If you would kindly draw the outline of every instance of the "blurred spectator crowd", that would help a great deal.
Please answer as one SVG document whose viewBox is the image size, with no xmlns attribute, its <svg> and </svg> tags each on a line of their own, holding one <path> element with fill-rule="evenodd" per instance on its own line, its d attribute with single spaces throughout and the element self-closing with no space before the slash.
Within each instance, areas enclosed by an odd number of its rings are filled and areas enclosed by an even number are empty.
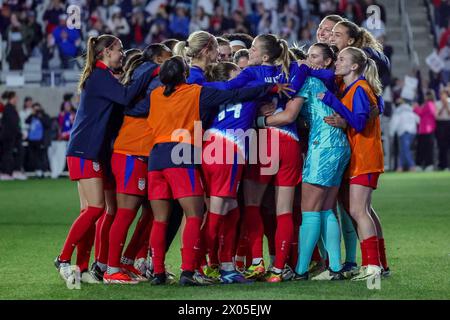
<svg viewBox="0 0 450 320">
<path fill-rule="evenodd" d="M 3 54 L 10 70 L 22 70 L 25 62 L 31 57 L 40 57 L 43 70 L 80 68 L 83 63 L 82 55 L 87 38 L 105 33 L 112 33 L 121 39 L 125 48 L 142 48 L 151 43 L 161 42 L 168 39 L 186 39 L 191 32 L 198 30 L 206 30 L 217 36 L 232 33 L 243 33 L 253 36 L 264 33 L 274 33 L 287 40 L 290 46 L 297 45 L 305 50 L 316 41 L 315 35 L 320 19 L 329 14 L 339 14 L 362 26 L 367 26 L 367 8 L 371 5 L 378 5 L 380 9 L 381 27 L 374 30 L 369 29 L 384 46 L 384 53 L 390 60 L 393 53 L 393 48 L 385 43 L 386 9 L 376 0 L 285 0 L 278 1 L 262 0 L 195 0 L 190 1 L 156 0 L 0 0 L 0 33 L 5 44 Z M 416 98 L 406 99 L 402 94 L 405 84 L 404 78 L 391 78 L 390 74 L 383 78 L 385 111 L 381 119 L 386 170 L 409 171 L 449 170 L 448 156 L 450 143 L 450 0 L 432 0 L 437 52 L 446 64 L 440 73 L 430 71 L 429 82 L 422 81 L 419 71 L 416 75 L 418 82 Z M 65 152 L 69 133 L 76 113 L 77 97 L 66 93 L 58 116 L 51 118 L 30 96 L 19 102 L 14 91 L 5 91 L 0 106 L 0 180 L 25 179 L 24 171 L 33 171 L 38 178 L 46 173 L 56 179 L 65 169 Z M 81 29 L 68 29 L 67 21 L 75 22 L 73 12 L 66 12 L 70 4 L 80 7 Z"/>
<path fill-rule="evenodd" d="M 72 93 L 65 94 L 61 105 L 59 114 L 55 117 L 49 116 L 39 102 L 33 101 L 33 97 L 25 97 L 22 108 L 19 107 L 20 102 L 15 91 L 8 90 L 2 93 L 0 105 L 0 180 L 27 180 L 26 172 L 32 172 L 35 177 L 40 178 L 46 177 L 58 178 L 66 168 L 66 149 L 76 112 L 75 106 L 78 100 L 78 96 L 74 97 Z"/>
<path fill-rule="evenodd" d="M 71 69 L 82 64 L 78 57 L 82 54 L 88 37 L 106 33 L 114 34 L 122 40 L 125 48 L 135 47 L 142 48 L 147 44 L 159 42 L 169 38 L 184 39 L 193 31 L 204 30 L 216 35 L 228 33 L 246 33 L 252 36 L 263 33 L 274 33 L 287 40 L 289 44 L 310 45 L 314 40 L 314 35 L 321 18 L 328 14 L 337 13 L 361 25 L 366 23 L 366 8 L 377 2 L 373 0 L 284 0 L 279 1 L 263 0 L 184 0 L 178 1 L 168 0 L 22 0 L 0 0 L 0 33 L 7 46 L 3 52 L 11 70 L 21 70 L 24 64 L 30 56 L 42 57 L 42 69 L 47 70 L 53 68 Z M 76 21 L 75 12 L 66 12 L 70 5 L 79 6 L 81 29 L 69 29 L 66 21 Z M 385 10 L 381 5 L 382 28 L 377 29 L 377 37 L 384 36 Z M 52 59 L 57 59 L 59 63 L 51 64 Z"/>
</svg>

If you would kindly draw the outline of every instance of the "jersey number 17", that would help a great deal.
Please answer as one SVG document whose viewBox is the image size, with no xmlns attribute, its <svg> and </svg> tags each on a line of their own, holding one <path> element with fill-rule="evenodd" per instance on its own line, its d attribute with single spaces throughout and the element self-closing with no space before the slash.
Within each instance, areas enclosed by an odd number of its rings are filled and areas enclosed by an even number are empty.
<svg viewBox="0 0 450 320">
<path fill-rule="evenodd" d="M 220 107 L 220 111 L 218 115 L 218 121 L 220 121 L 224 120 L 227 112 L 233 112 L 234 114 L 234 118 L 240 118 L 241 111 L 242 107 L 242 105 L 240 102 L 239 104 L 231 105 L 233 104 L 221 105 Z"/>
</svg>

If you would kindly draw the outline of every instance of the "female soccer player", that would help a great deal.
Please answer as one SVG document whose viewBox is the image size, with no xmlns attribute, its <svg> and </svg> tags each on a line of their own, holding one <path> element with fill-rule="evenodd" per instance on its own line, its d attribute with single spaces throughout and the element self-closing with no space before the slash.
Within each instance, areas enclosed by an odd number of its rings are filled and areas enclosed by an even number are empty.
<svg viewBox="0 0 450 320">
<path fill-rule="evenodd" d="M 147 280 L 140 272 L 133 267 L 134 259 L 122 259 L 121 265 L 121 254 L 128 230 L 136 215 L 138 209 L 142 205 L 143 214 L 136 229 L 137 233 L 144 233 L 150 226 L 152 216 L 148 203 L 144 198 L 147 194 L 147 157 L 150 151 L 152 136 L 147 124 L 146 118 L 148 114 L 148 99 L 153 89 L 160 85 L 157 66 L 172 56 L 170 49 L 160 44 L 154 44 L 147 47 L 143 52 L 136 55 L 131 59 L 123 80 L 123 84 L 127 85 L 145 73 L 153 73 L 153 78 L 148 87 L 145 97 L 132 105 L 132 108 L 126 108 L 124 120 L 114 144 L 113 153 L 111 161 L 113 173 L 116 181 L 117 202 L 118 208 L 117 213 L 111 228 L 109 240 L 108 268 L 103 278 L 104 283 L 132 284 Z"/>
<path fill-rule="evenodd" d="M 254 101 L 220 106 L 220 111 L 205 134 L 208 140 L 203 147 L 203 158 L 202 169 L 205 180 L 207 194 L 210 198 L 208 217 L 205 228 L 205 243 L 208 247 L 209 257 L 216 249 L 215 245 L 220 238 L 221 245 L 219 249 L 220 271 L 220 279 L 222 283 L 244 283 L 248 282 L 242 274 L 236 271 L 233 261 L 236 232 L 240 215 L 237 199 L 237 190 L 240 183 L 245 162 L 248 157 L 248 151 L 249 147 L 256 137 L 252 137 L 247 130 L 251 128 L 256 117 L 258 104 Z M 223 62 L 214 66 L 207 71 L 207 77 L 209 81 L 226 81 L 239 75 L 240 69 L 237 65 L 227 62 Z"/>
<path fill-rule="evenodd" d="M 219 53 L 218 50 L 218 42 L 216 38 L 208 32 L 202 31 L 196 31 L 191 34 L 186 41 L 180 41 L 174 48 L 174 54 L 182 56 L 189 62 L 190 68 L 187 80 L 187 84 L 197 84 L 201 85 L 206 81 L 205 72 L 206 68 L 212 63 L 217 63 Z"/>
<path fill-rule="evenodd" d="M 82 198 L 86 199 L 87 207 L 75 221 L 71 227 L 61 252 L 55 262 L 58 271 L 64 280 L 69 279 L 73 274 L 70 264 L 71 257 L 75 247 L 95 224 L 97 220 L 102 214 L 105 207 L 104 179 L 105 175 L 103 170 L 106 159 L 102 153 L 105 149 L 104 143 L 109 143 L 105 139 L 107 126 L 114 106 L 121 105 L 128 105 L 141 90 L 146 87 L 151 78 L 151 74 L 145 74 L 128 87 L 123 86 L 113 75 L 111 70 L 121 66 L 123 51 L 121 41 L 116 37 L 109 35 L 89 38 L 87 48 L 87 61 L 81 76 L 79 87 L 81 92 L 80 103 L 69 142 L 67 156 L 70 178 L 78 182 Z"/>
<path fill-rule="evenodd" d="M 265 125 L 283 125 L 296 119 L 299 113 L 307 122 L 310 129 L 308 147 L 303 169 L 301 206 L 302 210 L 302 223 L 299 236 L 300 250 L 300 255 L 296 270 L 297 275 L 294 279 L 308 279 L 308 269 L 314 249 L 322 232 L 322 239 L 329 256 L 330 269 L 313 279 L 322 280 L 333 280 L 342 279 L 340 256 L 340 228 L 333 210 L 343 174 L 350 157 L 350 150 L 344 130 L 330 126 L 323 121 L 323 117 L 333 114 L 333 110 L 325 105 L 315 96 L 319 93 L 327 90 L 324 84 L 316 78 L 308 77 L 305 84 L 295 98 L 288 103 L 284 111 L 264 118 Z M 309 48 L 307 62 L 322 68 L 332 68 L 336 57 L 334 51 L 327 44 L 317 43 Z"/>
<path fill-rule="evenodd" d="M 267 165 L 250 165 L 249 174 L 244 177 L 244 195 L 245 199 L 244 222 L 252 251 L 253 262 L 246 275 L 249 279 L 261 278 L 265 273 L 262 248 L 263 230 L 263 224 L 261 216 L 261 204 L 268 184 L 272 182 L 275 186 L 275 192 L 277 212 L 276 251 L 272 272 L 267 275 L 267 282 L 281 282 L 281 274 L 288 256 L 293 233 L 292 209 L 295 187 L 300 181 L 301 169 L 300 149 L 298 141 L 298 137 L 295 122 L 279 128 L 268 128 L 267 133 L 267 150 L 270 154 L 271 140 L 279 137 L 279 145 L 280 151 L 279 158 L 272 157 L 272 162 Z M 290 64 L 289 57 L 289 50 L 286 42 L 268 33 L 255 38 L 250 53 L 250 66 L 243 70 L 236 78 L 225 83 L 217 88 L 230 89 L 244 86 L 251 81 L 271 83 L 291 83 L 293 93 L 297 92 L 303 84 L 307 74 L 303 67 L 299 68 L 297 63 Z M 276 174 L 268 175 L 260 175 L 260 171 L 276 163 L 280 165 Z M 276 104 L 279 112 L 285 108 L 286 99 L 280 99 Z M 206 85 L 217 85 L 217 83 L 211 83 Z M 281 60 L 281 67 L 277 65 Z"/>
<path fill-rule="evenodd" d="M 345 21 L 343 20 L 345 19 L 338 15 L 329 15 L 325 17 L 324 17 L 320 23 L 316 32 L 316 39 L 318 43 L 320 43 L 331 44 L 330 39 L 332 32 L 333 27 L 339 22 Z"/>
<path fill-rule="evenodd" d="M 149 157 L 148 188 L 148 195 L 154 215 L 154 220 L 150 237 L 150 243 L 155 276 L 153 284 L 166 284 L 166 276 L 164 264 L 165 256 L 165 236 L 168 217 L 170 213 L 170 199 L 178 199 L 186 215 L 186 225 L 182 237 L 182 273 L 180 279 L 180 285 L 198 285 L 211 284 L 197 277 L 195 271 L 197 256 L 195 248 L 200 238 L 200 228 L 204 208 L 203 189 L 200 179 L 200 170 L 195 164 L 195 155 L 199 152 L 198 147 L 194 143 L 194 130 L 200 131 L 198 127 L 199 122 L 209 123 L 218 112 L 220 104 L 252 100 L 266 95 L 273 85 L 268 85 L 238 90 L 224 91 L 193 85 L 186 84 L 188 69 L 186 62 L 181 57 L 177 56 L 166 61 L 161 67 L 159 75 L 163 86 L 152 91 L 150 103 L 152 108 L 148 118 L 148 122 L 154 138 L 154 145 Z"/>
<path fill-rule="evenodd" d="M 379 103 L 377 97 L 382 93 L 381 85 L 378 76 L 375 62 L 367 56 L 363 50 L 352 47 L 348 47 L 340 51 L 336 65 L 336 75 L 343 77 L 343 83 L 338 94 L 342 97 L 340 102 L 329 90 L 326 94 L 319 94 L 323 102 L 330 106 L 346 120 L 350 126 L 347 130 L 347 135 L 351 148 L 351 156 L 347 176 L 348 180 L 344 182 L 344 191 L 343 204 L 346 210 L 356 222 L 358 235 L 361 242 L 362 262 L 363 270 L 351 280 L 364 280 L 381 274 L 379 244 L 376 225 L 371 215 L 371 201 L 372 191 L 377 188 L 377 183 L 380 173 L 384 172 L 383 151 L 381 141 L 381 131 L 379 117 L 369 118 L 370 107 Z"/>
<path fill-rule="evenodd" d="M 330 40 L 332 44 L 337 46 L 340 51 L 350 46 L 362 49 L 366 54 L 370 58 L 376 62 L 378 75 L 379 79 L 383 80 L 389 72 L 390 68 L 390 63 L 388 58 L 384 55 L 382 45 L 366 30 L 349 21 L 338 22 L 334 27 Z M 344 236 L 346 251 L 346 262 L 343 269 L 351 271 L 356 265 L 356 247 L 357 243 L 356 232 L 352 232 L 352 221 L 345 215 L 341 215 L 344 232 Z M 383 234 L 380 219 L 371 206 L 371 216 L 376 226 L 379 243 L 380 256 L 383 268 L 383 275 L 388 276 L 390 273 L 387 261 Z M 382 104 L 379 103 L 379 108 L 382 108 Z M 382 109 L 379 109 L 379 113 L 382 114 Z"/>
</svg>

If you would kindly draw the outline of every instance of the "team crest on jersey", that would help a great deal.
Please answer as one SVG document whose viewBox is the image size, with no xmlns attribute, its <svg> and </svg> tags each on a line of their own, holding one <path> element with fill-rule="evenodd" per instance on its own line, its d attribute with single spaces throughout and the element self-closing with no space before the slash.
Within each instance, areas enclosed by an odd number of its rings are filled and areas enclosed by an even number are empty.
<svg viewBox="0 0 450 320">
<path fill-rule="evenodd" d="M 100 170 L 100 164 L 97 162 L 93 162 L 93 168 L 95 172 L 99 172 Z"/>
<path fill-rule="evenodd" d="M 145 189 L 146 183 L 145 178 L 139 178 L 138 183 L 138 189 L 142 191 Z"/>
</svg>

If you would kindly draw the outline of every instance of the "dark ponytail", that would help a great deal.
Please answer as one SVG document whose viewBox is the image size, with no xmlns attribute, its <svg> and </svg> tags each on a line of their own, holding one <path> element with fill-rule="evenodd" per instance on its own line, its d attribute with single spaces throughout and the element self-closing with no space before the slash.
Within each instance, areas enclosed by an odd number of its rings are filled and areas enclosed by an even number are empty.
<svg viewBox="0 0 450 320">
<path fill-rule="evenodd" d="M 172 52 L 167 46 L 163 44 L 158 43 L 156 44 L 152 44 L 148 46 L 141 52 L 137 54 L 132 56 L 127 63 L 124 68 L 125 73 L 121 82 L 126 85 L 130 83 L 133 73 L 137 67 L 139 67 L 142 63 L 147 62 L 151 62 L 155 63 L 154 59 L 159 56 L 163 55 L 163 52 L 167 52 L 171 53 Z"/>
<path fill-rule="evenodd" d="M 174 56 L 164 62 L 161 66 L 159 74 L 160 80 L 164 86 L 164 90 L 163 94 L 167 97 L 171 95 L 175 90 L 177 86 L 186 82 L 186 78 L 187 64 L 181 56 Z"/>
</svg>

